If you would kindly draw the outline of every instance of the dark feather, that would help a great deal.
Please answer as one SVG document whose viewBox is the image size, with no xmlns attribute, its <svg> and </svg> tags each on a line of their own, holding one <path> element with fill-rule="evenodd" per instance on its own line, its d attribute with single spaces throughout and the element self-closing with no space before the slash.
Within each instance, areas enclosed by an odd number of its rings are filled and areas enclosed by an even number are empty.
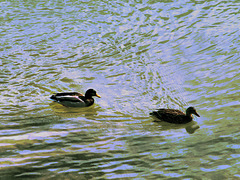
<svg viewBox="0 0 240 180">
<path fill-rule="evenodd" d="M 199 116 L 196 111 L 195 108 L 191 107 L 189 107 L 186 114 L 179 110 L 171 109 L 157 109 L 157 111 L 153 111 L 153 112 L 149 114 L 157 118 L 155 121 L 163 121 L 171 123 L 180 124 L 184 124 L 192 121 L 192 114 Z"/>
</svg>

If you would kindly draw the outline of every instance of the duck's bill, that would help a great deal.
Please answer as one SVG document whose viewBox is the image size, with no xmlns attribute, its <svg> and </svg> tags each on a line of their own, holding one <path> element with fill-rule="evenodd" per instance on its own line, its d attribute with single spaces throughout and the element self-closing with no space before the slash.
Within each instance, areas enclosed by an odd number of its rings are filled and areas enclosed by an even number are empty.
<svg viewBox="0 0 240 180">
<path fill-rule="evenodd" d="M 197 112 L 193 113 L 198 117 L 200 117 L 200 116 Z"/>
<path fill-rule="evenodd" d="M 96 93 L 96 96 L 100 98 L 102 97 Z"/>
</svg>

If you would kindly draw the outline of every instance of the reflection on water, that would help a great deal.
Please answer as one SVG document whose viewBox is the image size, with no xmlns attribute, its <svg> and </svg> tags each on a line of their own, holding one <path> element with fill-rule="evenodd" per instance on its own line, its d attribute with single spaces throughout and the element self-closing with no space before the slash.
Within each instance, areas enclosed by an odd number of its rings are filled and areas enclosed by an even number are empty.
<svg viewBox="0 0 240 180">
<path fill-rule="evenodd" d="M 200 128 L 200 127 L 196 121 L 193 121 L 186 124 L 172 124 L 162 121 L 154 121 L 154 122 L 156 125 L 161 127 L 161 130 L 165 130 L 164 131 L 168 130 L 177 129 L 181 129 L 185 128 L 186 132 L 190 134 L 196 133 L 195 132 L 196 130 Z"/>
<path fill-rule="evenodd" d="M 189 125 L 185 127 L 186 131 L 190 134 L 194 133 L 196 130 L 200 128 L 199 124 L 198 126 L 197 123 L 194 124 L 190 125 Z"/>
<path fill-rule="evenodd" d="M 0 2 L 1 9 L 0 24 L 1 22 L 0 37 L 1 41 L 0 52 L 0 171 L 2 179 L 135 179 L 167 179 L 171 178 L 184 179 L 239 179 L 239 119 L 239 77 L 239 2 L 219 1 L 210 2 L 200 1 L 159 2 L 151 1 L 118 1 L 114 2 L 104 1 L 75 2 L 71 1 L 55 2 Z M 52 103 L 48 96 L 55 92 L 73 91 L 82 92 L 90 87 L 96 89 L 102 97 L 93 106 L 86 108 L 68 108 Z M 196 107 L 201 115 L 196 121 L 183 126 L 155 123 L 148 114 L 153 109 L 163 107 L 183 110 L 190 105 Z"/>
</svg>

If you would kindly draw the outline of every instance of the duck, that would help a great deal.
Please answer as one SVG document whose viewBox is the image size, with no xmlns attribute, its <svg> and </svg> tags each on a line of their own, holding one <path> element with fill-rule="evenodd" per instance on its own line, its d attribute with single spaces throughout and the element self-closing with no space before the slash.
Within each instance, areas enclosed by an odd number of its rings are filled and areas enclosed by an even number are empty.
<svg viewBox="0 0 240 180">
<path fill-rule="evenodd" d="M 153 111 L 153 112 L 149 114 L 152 115 L 154 118 L 155 116 L 155 122 L 164 121 L 169 123 L 180 124 L 186 124 L 192 121 L 193 119 L 193 118 L 192 114 L 197 115 L 195 116 L 200 117 L 200 115 L 199 115 L 194 107 L 188 107 L 186 110 L 186 114 L 183 112 L 179 110 L 173 109 L 157 109 L 157 111 Z"/>
<path fill-rule="evenodd" d="M 56 93 L 51 96 L 50 99 L 64 106 L 69 107 L 86 107 L 90 106 L 94 104 L 94 101 L 93 96 L 97 96 L 95 97 L 101 98 L 101 96 L 97 94 L 97 92 L 93 89 L 88 89 L 84 96 L 82 93 L 76 92 L 68 92 Z"/>
</svg>

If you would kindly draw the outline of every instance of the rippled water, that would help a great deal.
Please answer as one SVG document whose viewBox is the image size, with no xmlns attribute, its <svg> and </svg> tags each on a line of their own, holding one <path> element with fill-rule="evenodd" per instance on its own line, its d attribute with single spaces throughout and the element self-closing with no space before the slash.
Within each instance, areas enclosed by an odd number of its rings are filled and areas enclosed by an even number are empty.
<svg viewBox="0 0 240 180">
<path fill-rule="evenodd" d="M 52 1 L 46 2 L 42 1 L 28 2 L 20 1 L 0 2 L 0 17 L 0 69 L 0 169 L 1 179 L 167 179 L 171 178 L 182 179 L 240 179 L 239 162 L 240 158 L 239 107 L 239 80 L 240 54 L 239 25 L 239 1 L 158 1 L 150 0 L 148 1 Z M 164 107 L 184 110 L 190 105 L 196 108 L 201 117 L 194 119 L 201 129 L 193 130 L 187 126 L 180 126 L 154 122 L 148 113 L 157 108 Z M 95 105 L 87 108 L 67 108 L 50 101 L 49 96 L 55 92 L 72 91 L 84 92 L 89 88 L 95 88 L 102 98 L 95 98 Z"/>
</svg>

